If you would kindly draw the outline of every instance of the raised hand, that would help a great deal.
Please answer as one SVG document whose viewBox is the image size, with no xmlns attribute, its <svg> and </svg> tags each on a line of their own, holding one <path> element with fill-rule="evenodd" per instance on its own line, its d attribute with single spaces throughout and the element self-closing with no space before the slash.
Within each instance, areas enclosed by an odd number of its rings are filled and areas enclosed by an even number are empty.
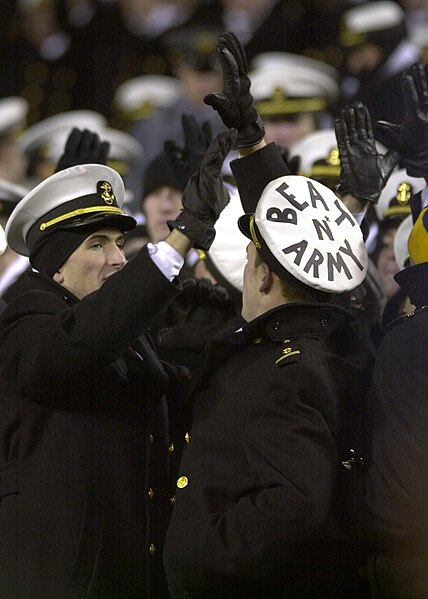
<svg viewBox="0 0 428 599">
<path fill-rule="evenodd" d="M 403 72 L 401 79 L 401 86 L 404 102 L 405 112 L 403 122 L 399 125 L 379 120 L 375 125 L 375 129 L 381 135 L 381 140 L 390 148 L 400 153 L 402 157 L 401 164 L 410 176 L 428 178 L 428 66 L 421 63 L 415 63 L 411 68 Z"/>
<path fill-rule="evenodd" d="M 341 164 L 340 181 L 337 190 L 343 194 L 350 194 L 359 199 L 377 203 L 382 190 L 399 160 L 399 154 L 391 149 L 385 154 L 380 154 L 377 149 L 370 115 L 368 110 L 362 102 L 354 102 L 343 109 L 340 115 L 335 121 L 335 130 Z"/>
<path fill-rule="evenodd" d="M 208 250 L 214 240 L 215 234 L 214 225 L 221 212 L 229 202 L 230 198 L 228 191 L 224 186 L 221 174 L 221 170 L 224 160 L 236 141 L 237 132 L 233 128 L 219 134 L 210 145 L 203 158 L 200 167 L 191 177 L 183 193 L 182 199 L 183 209 L 174 221 L 168 221 L 169 229 L 178 229 L 194 242 L 197 248 Z"/>
<path fill-rule="evenodd" d="M 212 131 L 209 121 L 205 121 L 201 128 L 193 115 L 182 114 L 182 123 L 184 135 L 184 147 L 180 147 L 176 142 L 169 140 L 165 141 L 164 148 L 165 154 L 173 169 L 176 178 L 182 182 L 184 187 L 190 178 L 200 166 L 202 159 L 212 140 Z"/>
<path fill-rule="evenodd" d="M 77 128 L 73 128 L 68 138 L 62 155 L 58 162 L 55 172 L 57 172 L 76 165 L 93 163 L 106 165 L 110 148 L 110 143 L 106 141 L 102 142 L 98 134 L 88 130 L 81 130 Z"/>
<path fill-rule="evenodd" d="M 217 47 L 217 55 L 222 68 L 224 89 L 222 94 L 209 94 L 204 98 L 204 102 L 212 107 L 217 111 L 227 128 L 237 128 L 238 134 L 235 147 L 239 148 L 253 146 L 263 139 L 265 133 L 262 121 L 254 104 L 253 97 L 250 91 L 251 83 L 247 73 L 247 61 L 245 52 L 239 40 L 233 32 L 228 32 L 220 35 Z"/>
</svg>

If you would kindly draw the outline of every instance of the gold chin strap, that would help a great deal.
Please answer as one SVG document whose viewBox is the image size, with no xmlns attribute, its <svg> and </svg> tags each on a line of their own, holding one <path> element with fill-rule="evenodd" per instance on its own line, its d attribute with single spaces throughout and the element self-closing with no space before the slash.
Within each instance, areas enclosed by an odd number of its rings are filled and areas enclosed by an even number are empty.
<svg viewBox="0 0 428 599">
<path fill-rule="evenodd" d="M 79 216 L 91 213 L 95 213 L 97 212 L 107 214 L 117 214 L 124 215 L 125 213 L 120 208 L 112 206 L 93 206 L 91 207 L 81 208 L 65 214 L 59 216 L 49 221 L 41 223 L 39 229 L 43 231 L 52 226 L 60 222 Z"/>
<path fill-rule="evenodd" d="M 255 230 L 255 214 L 252 214 L 250 218 L 249 227 L 252 240 L 256 248 L 259 249 L 261 248 L 261 244 L 258 240 Z"/>
</svg>

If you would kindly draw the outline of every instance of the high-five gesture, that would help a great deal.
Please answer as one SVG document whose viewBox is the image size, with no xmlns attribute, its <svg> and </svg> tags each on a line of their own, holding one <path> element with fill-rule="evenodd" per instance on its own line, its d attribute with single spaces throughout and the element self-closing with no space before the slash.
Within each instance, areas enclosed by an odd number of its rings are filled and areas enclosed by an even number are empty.
<svg viewBox="0 0 428 599">
<path fill-rule="evenodd" d="M 399 154 L 391 150 L 383 155 L 378 152 L 373 132 L 371 117 L 368 110 L 362 102 L 354 102 L 343 109 L 340 116 L 335 121 L 335 130 L 341 164 L 340 182 L 337 190 L 343 194 L 349 194 L 359 199 L 377 203 L 381 192 L 399 159 Z"/>
<path fill-rule="evenodd" d="M 247 73 L 247 61 L 245 52 L 239 40 L 233 32 L 228 32 L 220 35 L 217 47 L 217 55 L 222 68 L 224 89 L 222 94 L 209 94 L 204 98 L 204 102 L 212 107 L 218 112 L 227 128 L 237 128 L 238 134 L 235 147 L 240 148 L 253 146 L 263 139 L 265 131 L 262 121 L 253 102 L 253 97 L 250 91 L 251 83 Z"/>
<path fill-rule="evenodd" d="M 208 250 L 216 236 L 214 226 L 221 212 L 230 201 L 229 193 L 223 184 L 221 169 L 225 158 L 233 146 L 236 139 L 236 130 L 231 129 L 219 134 L 210 145 L 202 159 L 200 167 L 191 177 L 183 193 L 182 200 L 183 208 L 175 220 L 167 222 L 170 229 L 177 229 L 194 242 L 196 248 Z"/>
<path fill-rule="evenodd" d="M 411 68 L 403 72 L 401 79 L 401 88 L 404 100 L 405 112 L 403 121 L 400 125 L 382 121 L 377 122 L 375 126 L 377 131 L 381 134 L 383 140 L 388 147 L 399 152 L 402 156 L 401 164 L 410 176 L 428 178 L 428 66 L 421 63 L 415 63 Z"/>
</svg>

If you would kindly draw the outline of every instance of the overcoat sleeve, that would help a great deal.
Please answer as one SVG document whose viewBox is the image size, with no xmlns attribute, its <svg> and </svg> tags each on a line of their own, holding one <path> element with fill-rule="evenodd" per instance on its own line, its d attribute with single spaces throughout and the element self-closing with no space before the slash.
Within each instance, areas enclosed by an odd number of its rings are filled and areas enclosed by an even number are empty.
<svg viewBox="0 0 428 599">
<path fill-rule="evenodd" d="M 231 162 L 231 168 L 234 175 L 239 192 L 241 200 L 245 213 L 254 213 L 258 201 L 264 189 L 269 182 L 286 175 L 290 174 L 289 170 L 278 148 L 273 142 L 264 147 L 244 157 L 235 160 Z"/>
<path fill-rule="evenodd" d="M 43 390 L 50 391 L 85 373 L 91 374 L 109 365 L 127 350 L 133 341 L 148 328 L 152 320 L 176 295 L 178 288 L 167 280 L 150 258 L 147 249 L 143 248 L 137 255 L 118 272 L 108 279 L 99 290 L 87 296 L 72 306 L 68 305 L 60 294 L 38 291 L 33 291 L 20 295 L 3 311 L 0 323 L 0 376 L 19 381 L 19 394 L 30 397 L 37 391 L 39 397 Z"/>
</svg>

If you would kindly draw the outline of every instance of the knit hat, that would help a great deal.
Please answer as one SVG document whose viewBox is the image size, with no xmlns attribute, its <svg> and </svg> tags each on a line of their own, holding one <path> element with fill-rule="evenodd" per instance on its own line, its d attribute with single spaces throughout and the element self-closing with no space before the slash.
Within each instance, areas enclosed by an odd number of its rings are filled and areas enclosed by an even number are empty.
<svg viewBox="0 0 428 599">
<path fill-rule="evenodd" d="M 165 186 L 174 188 L 181 192 L 183 191 L 187 183 L 186 179 L 177 177 L 171 165 L 164 152 L 153 159 L 148 165 L 144 175 L 143 186 L 144 184 L 143 199 L 158 189 Z"/>
</svg>

